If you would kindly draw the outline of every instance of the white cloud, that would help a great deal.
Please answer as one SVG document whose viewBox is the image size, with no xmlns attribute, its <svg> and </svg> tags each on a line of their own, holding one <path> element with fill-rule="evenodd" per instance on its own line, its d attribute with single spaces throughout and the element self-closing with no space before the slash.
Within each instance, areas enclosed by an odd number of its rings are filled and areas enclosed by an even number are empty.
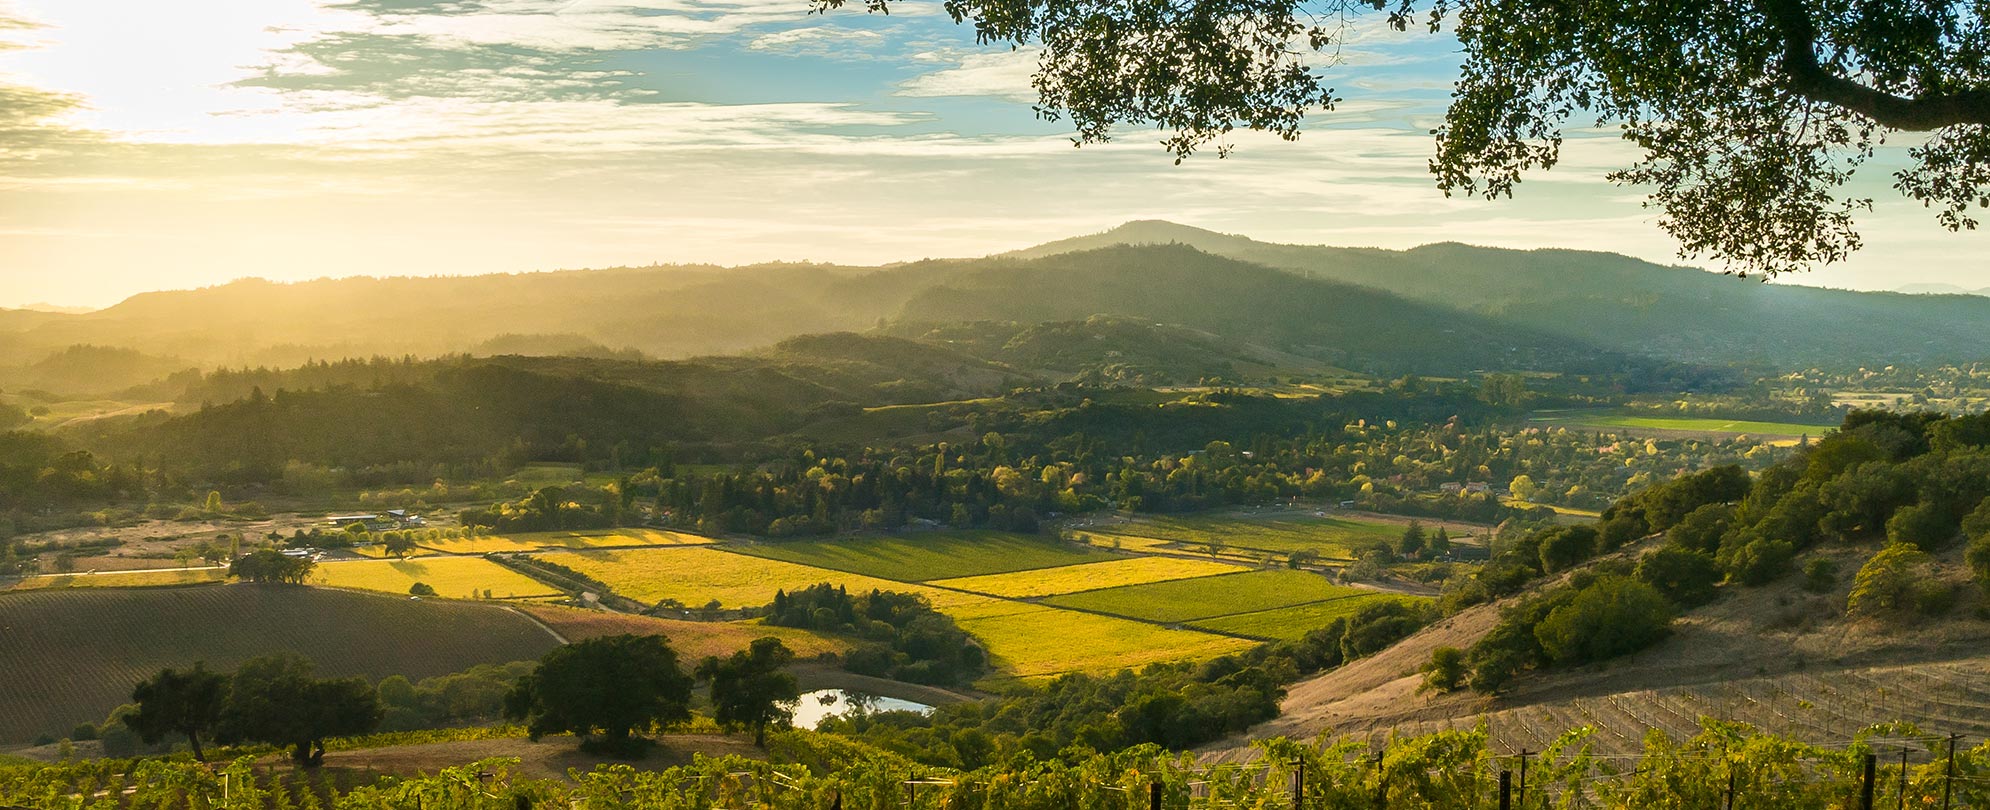
<svg viewBox="0 0 1990 810">
<path fill-rule="evenodd" d="M 921 75 L 900 84 L 898 95 L 910 97 L 984 96 L 1028 103 L 1038 98 L 1031 82 L 1039 59 L 1038 51 L 1032 47 L 1013 50 L 973 52 L 960 55 L 955 67 Z"/>
<path fill-rule="evenodd" d="M 876 30 L 837 28 L 820 25 L 812 25 L 775 32 L 756 37 L 747 44 L 747 49 L 786 56 L 844 60 L 867 60 L 875 58 L 873 51 L 886 43 L 886 35 Z"/>
</svg>

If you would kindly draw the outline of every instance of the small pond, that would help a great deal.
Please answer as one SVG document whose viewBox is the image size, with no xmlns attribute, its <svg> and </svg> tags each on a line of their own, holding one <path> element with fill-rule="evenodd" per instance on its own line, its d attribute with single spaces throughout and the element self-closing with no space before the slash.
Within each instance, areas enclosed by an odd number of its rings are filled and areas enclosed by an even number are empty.
<svg viewBox="0 0 1990 810">
<path fill-rule="evenodd" d="M 793 723 L 796 728 L 815 729 L 825 718 L 845 715 L 859 709 L 872 712 L 891 711 L 909 711 L 926 714 L 933 710 L 932 706 L 907 700 L 877 696 L 861 692 L 838 689 L 825 689 L 803 693 L 795 705 Z"/>
</svg>

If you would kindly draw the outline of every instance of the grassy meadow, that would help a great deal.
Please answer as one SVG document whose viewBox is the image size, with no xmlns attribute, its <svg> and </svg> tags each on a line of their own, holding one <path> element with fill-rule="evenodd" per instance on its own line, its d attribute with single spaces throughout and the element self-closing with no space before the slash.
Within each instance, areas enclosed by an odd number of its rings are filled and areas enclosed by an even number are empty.
<svg viewBox="0 0 1990 810">
<path fill-rule="evenodd" d="M 1430 600 L 1406 595 L 1366 592 L 1327 601 L 1218 617 L 1196 621 L 1190 626 L 1213 631 L 1276 640 L 1297 640 L 1313 630 L 1324 627 L 1337 618 L 1346 618 L 1373 604 L 1384 602 L 1421 602 Z"/>
<path fill-rule="evenodd" d="M 991 531 L 957 531 L 843 539 L 756 543 L 733 547 L 741 553 L 799 564 L 906 582 L 923 582 L 1047 568 L 1112 559 L 1111 553 L 1081 545 L 1025 535 Z"/>
<path fill-rule="evenodd" d="M 817 567 L 712 548 L 691 546 L 673 548 L 564 552 L 545 555 L 545 560 L 571 568 L 608 585 L 619 595 L 649 603 L 671 600 L 698 607 L 716 600 L 724 607 L 748 607 L 770 604 L 778 590 L 797 590 L 826 581 L 854 591 L 880 589 L 924 594 L 937 607 L 987 598 Z"/>
<path fill-rule="evenodd" d="M 1107 588 L 1236 573 L 1244 569 L 1234 564 L 1213 561 L 1156 556 L 1141 556 L 1053 568 L 934 581 L 929 584 L 1010 598 L 1036 598 Z"/>
<path fill-rule="evenodd" d="M 1137 549 L 1170 543 L 1192 548 L 1206 547 L 1215 542 L 1232 551 L 1252 551 L 1284 554 L 1308 549 L 1327 559 L 1350 560 L 1357 548 L 1398 538 L 1403 530 L 1399 523 L 1338 516 L 1321 516 L 1306 510 L 1278 510 L 1259 513 L 1231 513 L 1169 517 L 1145 517 L 1125 524 L 1088 530 L 1095 544 L 1111 544 L 1115 538 L 1122 549 Z"/>
<path fill-rule="evenodd" d="M 308 583 L 315 585 L 376 591 L 407 596 L 414 583 L 421 582 L 433 587 L 441 598 L 480 598 L 487 589 L 493 598 L 525 598 L 561 596 L 557 589 L 491 561 L 476 557 L 430 557 L 405 560 L 334 562 L 318 564 Z"/>
<path fill-rule="evenodd" d="M 8 590 L 13 591 L 88 587 L 93 588 L 165 587 L 219 583 L 225 579 L 226 570 L 205 568 L 168 571 L 108 572 L 93 574 L 68 574 L 28 577 L 16 581 Z"/>
<path fill-rule="evenodd" d="M 1286 607 L 1368 592 L 1339 585 L 1316 573 L 1281 569 L 1255 571 L 1095 590 L 1048 598 L 1043 604 L 1092 611 L 1156 622 L 1177 623 Z"/>
<path fill-rule="evenodd" d="M 1674 432 L 1796 438 L 1805 435 L 1817 438 L 1833 430 L 1835 426 L 1782 422 L 1774 422 L 1691 417 L 1665 417 L 1597 411 L 1573 411 L 1537 414 L 1532 421 L 1574 427 L 1657 430 Z"/>
<path fill-rule="evenodd" d="M 1167 661 L 1210 658 L 1250 648 L 1252 641 L 1191 630 L 1165 628 L 1153 624 L 1005 600 L 990 600 L 945 609 L 959 624 L 985 644 L 998 668 L 998 678 L 1043 678 L 1071 672 L 1107 672 Z"/>
</svg>

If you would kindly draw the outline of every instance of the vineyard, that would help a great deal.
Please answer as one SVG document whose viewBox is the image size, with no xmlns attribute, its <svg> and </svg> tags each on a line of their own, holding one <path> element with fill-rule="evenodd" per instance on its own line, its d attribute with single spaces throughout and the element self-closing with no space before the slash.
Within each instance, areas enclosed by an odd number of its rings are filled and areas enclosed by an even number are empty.
<svg viewBox="0 0 1990 810">
<path fill-rule="evenodd" d="M 198 569 L 159 571 L 85 573 L 29 577 L 16 580 L 9 590 L 19 591 L 26 590 L 90 587 L 165 587 L 216 583 L 224 580 L 226 572 L 222 569 L 204 568 Z"/>
<path fill-rule="evenodd" d="M 1362 592 L 1320 602 L 1205 619 L 1192 622 L 1192 627 L 1224 633 L 1276 640 L 1297 640 L 1313 630 L 1325 627 L 1336 619 L 1351 617 L 1371 605 L 1390 602 L 1414 603 L 1428 601 L 1423 598 L 1370 592 Z"/>
<path fill-rule="evenodd" d="M 1044 604 L 1105 613 L 1151 621 L 1175 623 L 1270 610 L 1308 603 L 1372 593 L 1367 590 L 1332 584 L 1324 575 L 1301 571 L 1273 569 L 1085 591 L 1046 599 Z"/>
<path fill-rule="evenodd" d="M 934 581 L 932 585 L 1009 598 L 1033 598 L 1060 595 L 1098 589 L 1235 573 L 1243 570 L 1237 564 L 1172 557 L 1142 556 L 1053 568 Z"/>
<path fill-rule="evenodd" d="M 1093 542 L 1127 548 L 1165 546 L 1195 549 L 1212 547 L 1234 551 L 1286 554 L 1296 551 L 1310 551 L 1328 559 L 1350 559 L 1360 547 L 1393 540 L 1402 534 L 1403 523 L 1380 520 L 1322 515 L 1307 510 L 1269 510 L 1171 517 L 1143 517 L 1126 523 L 1092 528 Z M 1454 537 L 1468 535 L 1477 530 L 1446 523 Z"/>
<path fill-rule="evenodd" d="M 264 769 L 247 757 L 214 769 L 187 761 L 86 761 L 34 767 L 0 764 L 0 803 L 50 808 L 117 806 L 152 809 L 257 810 L 335 805 L 340 810 L 548 810 L 552 808 L 708 810 L 751 807 L 767 810 L 977 808 L 981 810 L 1145 810 L 1423 808 L 1430 810 L 1691 810 L 1732 807 L 1754 810 L 1802 810 L 1892 807 L 1953 808 L 1990 806 L 1990 744 L 1970 745 L 1901 725 L 1872 728 L 1824 744 L 1770 735 L 1739 724 L 1710 723 L 1687 738 L 1653 737 L 1631 756 L 1598 756 L 1583 729 L 1561 733 L 1545 748 L 1522 755 L 1500 755 L 1484 729 L 1399 737 L 1373 747 L 1362 741 L 1262 740 L 1245 763 L 1210 763 L 1144 746 L 1114 753 L 1070 753 L 1066 759 L 1017 761 L 970 772 L 918 766 L 890 753 L 824 735 L 792 730 L 773 734 L 765 751 L 730 753 L 666 767 L 599 766 L 568 779 L 534 777 L 514 759 L 494 758 L 442 768 L 436 774 L 350 786 L 333 798 L 327 775 Z M 128 796 L 123 803 L 90 804 L 92 795 Z"/>
<path fill-rule="evenodd" d="M 755 622 L 708 622 L 676 620 L 542 604 L 522 605 L 520 610 L 541 621 L 570 642 L 616 634 L 665 635 L 682 660 L 693 663 L 707 656 L 723 656 L 747 648 L 752 640 L 763 637 L 777 637 L 802 660 L 828 653 L 839 653 L 848 647 L 848 642 L 798 629 L 765 625 Z"/>
<path fill-rule="evenodd" d="M 916 533 L 902 536 L 751 544 L 735 547 L 742 553 L 816 567 L 905 582 L 923 582 L 1040 569 L 1113 559 L 1111 554 L 1079 545 L 1023 535 L 982 531 Z"/>
<path fill-rule="evenodd" d="M 418 602 L 342 591 L 282 586 L 233 585 L 192 588 L 41 590 L 0 595 L 0 711 L 0 741 L 23 742 L 42 734 L 64 735 L 79 722 L 96 722 L 128 699 L 133 684 L 163 667 L 205 662 L 214 669 L 228 669 L 251 657 L 282 652 L 298 653 L 317 660 L 323 673 L 379 678 L 398 673 L 415 679 L 459 671 L 476 664 L 535 659 L 558 643 L 547 631 L 527 618 L 498 607 L 433 600 Z"/>
</svg>

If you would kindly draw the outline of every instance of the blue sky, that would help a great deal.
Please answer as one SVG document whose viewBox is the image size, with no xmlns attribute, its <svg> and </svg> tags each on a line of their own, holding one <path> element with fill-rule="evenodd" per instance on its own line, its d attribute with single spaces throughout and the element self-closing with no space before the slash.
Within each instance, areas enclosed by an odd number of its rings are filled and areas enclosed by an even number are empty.
<svg viewBox="0 0 1990 810">
<path fill-rule="evenodd" d="M 1320 60 L 1347 103 L 1315 118 L 1299 142 L 1241 135 L 1232 158 L 1198 157 L 1176 167 L 1150 131 L 1125 131 L 1114 144 L 1073 149 L 1063 125 L 1036 120 L 1029 107 L 1032 53 L 976 44 L 932 2 L 900 0 L 889 18 L 853 10 L 812 17 L 801 0 L 221 0 L 0 0 L 0 306 L 42 302 L 101 306 L 147 289 L 209 285 L 248 275 L 287 281 L 333 275 L 503 272 L 677 261 L 733 264 L 778 259 L 869 263 L 994 252 L 1152 217 L 1279 241 L 1404 248 L 1445 239 L 1502 246 L 1601 248 L 1672 262 L 1676 248 L 1640 205 L 1641 193 L 1599 179 L 1632 156 L 1614 137 L 1576 137 L 1556 171 L 1529 178 L 1514 201 L 1444 199 L 1424 169 L 1456 59 L 1447 38 L 1389 32 L 1370 19 L 1350 31 L 1336 65 Z M 1990 238 L 1941 232 L 1922 208 L 1891 199 L 1882 170 L 1860 186 L 1881 205 L 1863 220 L 1868 248 L 1851 263 L 1791 280 L 1867 289 L 1931 280 L 1982 286 Z"/>
</svg>

